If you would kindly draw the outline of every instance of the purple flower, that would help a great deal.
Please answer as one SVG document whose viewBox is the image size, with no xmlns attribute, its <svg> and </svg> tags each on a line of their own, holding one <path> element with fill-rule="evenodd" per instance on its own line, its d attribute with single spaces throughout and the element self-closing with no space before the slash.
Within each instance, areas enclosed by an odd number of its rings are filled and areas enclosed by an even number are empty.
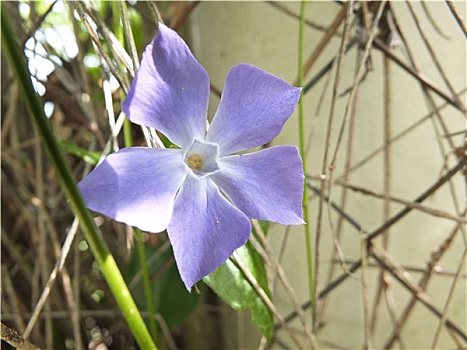
<svg viewBox="0 0 467 350">
<path fill-rule="evenodd" d="M 172 30 L 160 24 L 158 34 L 145 50 L 141 64 L 122 108 L 132 123 L 153 127 L 167 136 L 179 149 L 158 149 L 142 147 L 127 148 L 110 155 L 78 185 L 88 208 L 114 219 L 150 232 L 160 232 L 167 229 L 180 275 L 188 291 L 198 281 L 216 269 L 238 248 L 245 244 L 251 231 L 249 217 L 277 222 L 285 225 L 303 224 L 301 206 L 304 176 L 302 162 L 296 146 L 278 146 L 251 153 L 239 155 L 235 153 L 265 144 L 277 136 L 292 113 L 300 97 L 300 89 L 254 66 L 243 64 L 233 67 L 228 73 L 219 107 L 206 133 L 208 99 L 210 91 L 208 74 L 197 61 L 181 38 Z"/>
</svg>

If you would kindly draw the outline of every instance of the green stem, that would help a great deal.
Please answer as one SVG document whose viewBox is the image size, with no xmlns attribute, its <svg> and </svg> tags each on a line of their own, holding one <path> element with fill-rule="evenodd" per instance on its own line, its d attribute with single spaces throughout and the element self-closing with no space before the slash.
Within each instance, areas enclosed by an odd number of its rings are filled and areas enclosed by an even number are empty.
<svg viewBox="0 0 467 350">
<path fill-rule="evenodd" d="M 306 246 L 308 270 L 309 290 L 309 296 L 312 307 L 311 309 L 313 314 L 315 299 L 314 263 L 313 250 L 311 232 L 309 222 L 309 213 L 308 209 L 309 205 L 308 187 L 305 182 L 303 196 L 303 203 L 304 219 L 306 223 L 304 227 L 306 240 Z M 299 36 L 298 49 L 298 85 L 303 86 L 304 75 L 303 62 L 304 23 L 305 21 L 305 10 L 306 0 L 302 0 L 300 8 Z M 303 90 L 302 92 L 302 97 L 299 102 L 298 107 L 299 129 L 299 149 L 303 162 L 304 173 L 307 174 L 306 149 L 304 113 Z"/>
<path fill-rule="evenodd" d="M 152 287 L 148 267 L 145 246 L 143 238 L 145 234 L 135 227 L 135 232 L 137 248 L 143 283 L 147 309 L 149 316 L 149 326 L 150 332 L 154 341 L 157 342 L 158 330 L 155 317 L 156 313 L 154 302 L 154 295 L 152 291 Z M 117 17 L 120 10 L 123 27 L 123 31 L 120 22 L 116 23 L 120 29 L 119 33 L 120 33 L 119 39 L 122 44 L 124 44 L 124 33 L 127 40 L 127 46 L 131 47 L 132 56 L 134 61 L 134 68 L 137 69 L 139 64 L 133 38 L 131 31 L 131 27 L 128 14 L 128 10 L 124 1 L 120 1 L 119 3 L 114 2 L 114 16 Z M 129 147 L 133 146 L 133 139 L 130 119 L 125 118 L 123 128 L 125 146 Z"/>
<path fill-rule="evenodd" d="M 156 313 L 155 308 L 153 301 L 154 295 L 152 292 L 151 282 L 148 267 L 146 255 L 145 246 L 143 238 L 144 234 L 139 229 L 135 228 L 135 232 L 138 256 L 141 270 L 147 309 L 149 316 L 149 329 L 152 337 L 155 342 L 157 342 L 157 337 L 158 331 L 156 322 L 155 317 Z M 131 127 L 131 123 L 126 117 L 124 123 L 124 138 L 125 146 L 129 147 L 133 146 L 133 140 Z"/>
<path fill-rule="evenodd" d="M 124 119 L 123 128 L 123 132 L 125 147 L 132 147 L 133 145 L 133 139 L 131 123 L 129 119 L 127 118 Z"/>
<path fill-rule="evenodd" d="M 144 235 L 139 229 L 135 228 L 136 238 L 136 244 L 137 244 L 140 267 L 142 271 L 142 277 L 144 289 L 146 304 L 148 310 L 149 318 L 149 328 L 153 339 L 157 342 L 158 331 L 155 316 L 154 296 L 152 292 L 151 280 L 150 279 L 144 241 L 143 239 Z"/>
<path fill-rule="evenodd" d="M 129 325 L 132 333 L 141 348 L 146 349 L 157 349 L 152 339 L 112 255 L 96 226 L 78 190 L 70 168 L 56 140 L 49 122 L 33 87 L 30 75 L 23 56 L 15 40 L 8 17 L 6 8 L 2 3 L 1 10 L 2 43 L 7 54 L 11 66 L 17 77 L 29 110 L 31 118 L 41 138 L 42 143 L 56 172 L 66 196 L 74 213 L 79 219 L 81 229 L 90 248 L 101 269 L 102 273 L 108 284 L 109 288 Z"/>
</svg>

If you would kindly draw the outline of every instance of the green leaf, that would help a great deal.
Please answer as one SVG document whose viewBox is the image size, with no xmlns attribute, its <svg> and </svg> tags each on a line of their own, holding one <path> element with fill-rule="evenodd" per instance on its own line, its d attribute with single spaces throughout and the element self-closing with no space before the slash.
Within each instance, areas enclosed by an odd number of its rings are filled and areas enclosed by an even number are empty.
<svg viewBox="0 0 467 350">
<path fill-rule="evenodd" d="M 60 143 L 62 147 L 66 152 L 67 153 L 72 154 L 82 159 L 91 165 L 95 166 L 97 165 L 101 155 L 99 152 L 94 152 L 81 148 L 72 142 L 67 140 L 60 141 Z"/>
<path fill-rule="evenodd" d="M 273 329 L 273 316 L 267 307 L 242 273 L 231 260 L 228 260 L 212 273 L 203 279 L 206 284 L 225 302 L 236 310 L 250 309 L 252 314 L 252 322 L 258 327 L 268 340 L 271 340 Z M 236 251 L 237 255 L 243 264 L 248 268 L 264 291 L 270 296 L 267 278 L 263 260 L 255 250 L 251 244 L 248 243 Z"/>
</svg>

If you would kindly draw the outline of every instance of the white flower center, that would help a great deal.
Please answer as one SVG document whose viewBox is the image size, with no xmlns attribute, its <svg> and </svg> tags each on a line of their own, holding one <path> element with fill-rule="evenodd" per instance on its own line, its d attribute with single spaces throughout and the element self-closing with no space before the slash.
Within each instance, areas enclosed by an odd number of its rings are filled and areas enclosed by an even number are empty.
<svg viewBox="0 0 467 350">
<path fill-rule="evenodd" d="M 219 155 L 219 148 L 217 144 L 198 139 L 194 139 L 193 142 L 186 152 L 184 157 L 184 161 L 193 172 L 196 175 L 200 177 L 204 177 L 209 175 L 220 170 L 218 163 Z"/>
</svg>

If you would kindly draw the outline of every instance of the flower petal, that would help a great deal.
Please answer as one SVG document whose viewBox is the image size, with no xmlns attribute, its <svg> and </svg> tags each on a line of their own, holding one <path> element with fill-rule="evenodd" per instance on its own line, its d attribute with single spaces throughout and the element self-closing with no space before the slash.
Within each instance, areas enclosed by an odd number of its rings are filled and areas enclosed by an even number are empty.
<svg viewBox="0 0 467 350">
<path fill-rule="evenodd" d="M 105 215 L 116 220 L 149 232 L 160 232 L 166 229 L 172 217 L 175 196 L 182 184 L 189 170 L 183 162 L 183 152 L 179 150 L 154 149 L 142 147 L 124 148 L 109 156 L 85 178 L 78 185 L 88 208 Z"/>
<path fill-rule="evenodd" d="M 248 216 L 252 218 L 267 220 L 287 225 L 305 223 L 302 219 L 302 205 L 304 176 L 302 162 L 297 148 L 293 146 L 276 146 L 252 153 L 241 155 L 226 156 L 220 159 L 220 165 L 221 171 L 211 175 L 212 179 L 233 203 L 237 207 Z"/>
<path fill-rule="evenodd" d="M 188 291 L 197 282 L 220 266 L 236 249 L 245 244 L 251 231 L 251 224 L 247 217 L 223 197 L 216 186 L 209 178 L 199 179 L 190 173 L 176 198 L 173 218 L 167 230 L 174 252 L 175 259 L 182 279 Z"/>
<path fill-rule="evenodd" d="M 265 144 L 277 136 L 292 113 L 300 97 L 301 88 L 295 88 L 283 80 L 256 67 L 246 64 L 241 64 L 232 68 L 227 75 L 224 88 L 218 109 L 214 117 L 206 138 L 207 141 L 219 143 L 221 156 L 230 154 Z"/>
<path fill-rule="evenodd" d="M 185 43 L 177 33 L 160 23 L 157 35 L 144 51 L 141 66 L 137 72 L 126 98 L 122 106 L 123 110 L 131 121 L 137 124 L 151 126 L 165 134 L 172 142 L 182 148 L 188 147 L 191 143 L 193 137 L 204 139 L 205 135 L 207 111 L 209 94 L 209 78 L 207 73 L 194 57 Z"/>
</svg>

